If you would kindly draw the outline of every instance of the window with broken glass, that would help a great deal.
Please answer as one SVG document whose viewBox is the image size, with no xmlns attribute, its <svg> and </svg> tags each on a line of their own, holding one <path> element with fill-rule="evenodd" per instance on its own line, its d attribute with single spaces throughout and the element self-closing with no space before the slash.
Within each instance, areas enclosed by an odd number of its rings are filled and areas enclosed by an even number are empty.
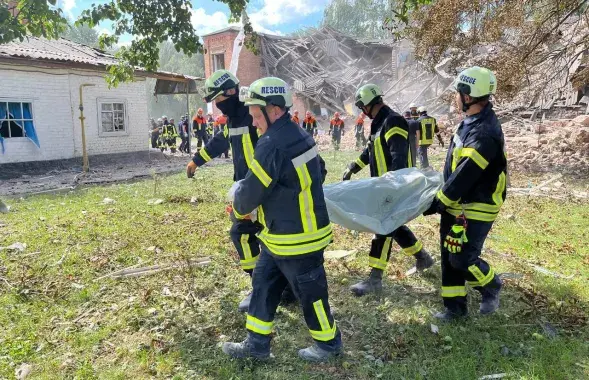
<svg viewBox="0 0 589 380">
<path fill-rule="evenodd" d="M 101 114 L 100 118 L 101 124 L 101 132 L 106 134 L 111 133 L 124 132 L 126 131 L 125 114 L 125 103 L 121 102 L 101 102 L 100 105 Z"/>
<path fill-rule="evenodd" d="M 5 138 L 9 138 L 26 137 L 27 135 L 26 130 L 34 130 L 34 123 L 33 118 L 32 103 L 28 102 L 20 102 L 0 101 L 0 137 Z"/>
</svg>

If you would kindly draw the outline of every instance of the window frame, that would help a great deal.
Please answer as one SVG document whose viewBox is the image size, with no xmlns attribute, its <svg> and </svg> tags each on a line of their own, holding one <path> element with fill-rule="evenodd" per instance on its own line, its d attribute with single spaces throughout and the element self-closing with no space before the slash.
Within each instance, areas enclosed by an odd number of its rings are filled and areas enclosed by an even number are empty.
<svg viewBox="0 0 589 380">
<path fill-rule="evenodd" d="M 126 99 L 116 98 L 108 98 L 102 97 L 96 99 L 97 105 L 97 125 L 99 137 L 127 136 L 129 135 L 129 124 L 128 105 Z M 102 122 L 102 104 L 123 104 L 123 114 L 124 131 L 113 131 L 109 132 L 104 130 Z"/>
<path fill-rule="evenodd" d="M 213 71 L 221 70 L 225 69 L 225 53 L 224 51 L 222 52 L 213 53 L 211 54 Z M 217 60 L 215 59 L 219 56 L 222 56 L 222 66 L 224 67 L 217 67 L 216 62 Z"/>
<path fill-rule="evenodd" d="M 18 119 L 0 119 L 0 123 L 5 120 L 9 120 L 32 121 L 35 132 L 37 131 L 36 112 L 35 107 L 35 103 L 32 99 L 28 98 L 24 98 L 16 99 L 14 98 L 0 97 L 0 103 L 21 103 L 21 113 L 24 118 Z M 26 103 L 30 104 L 32 115 L 32 119 L 25 119 L 22 104 Z M 3 137 L 5 141 L 11 140 L 13 141 L 17 141 L 20 139 L 29 139 L 26 134 L 26 131 L 23 123 L 22 128 L 23 132 L 23 136 L 15 137 Z"/>
</svg>

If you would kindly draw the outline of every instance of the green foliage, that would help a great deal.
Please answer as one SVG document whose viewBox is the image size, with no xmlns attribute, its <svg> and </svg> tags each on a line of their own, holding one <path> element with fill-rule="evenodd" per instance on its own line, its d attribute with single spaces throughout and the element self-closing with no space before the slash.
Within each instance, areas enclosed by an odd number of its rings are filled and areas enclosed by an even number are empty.
<svg viewBox="0 0 589 380">
<path fill-rule="evenodd" d="M 130 67 L 142 67 L 150 71 L 155 71 L 160 67 L 159 56 L 159 48 L 162 43 L 169 41 L 177 52 L 181 52 L 189 57 L 202 52 L 202 46 L 191 21 L 192 2 L 188 0 L 157 0 L 151 1 L 121 0 L 111 0 L 105 3 L 93 3 L 89 9 L 84 10 L 75 25 L 86 25 L 92 28 L 104 21 L 110 21 L 113 25 L 113 34 L 100 36 L 97 44 L 104 50 L 115 49 L 121 36 L 130 34 L 135 37 L 129 46 L 120 47 L 115 54 L 121 63 L 108 69 L 108 83 L 113 86 L 133 79 L 133 71 Z M 28 35 L 39 37 L 56 38 L 67 31 L 68 21 L 64 18 L 62 10 L 56 4 L 57 0 L 19 0 L 15 6 L 9 9 L 4 0 L 0 5 L 0 44 L 17 39 L 22 40 Z M 247 4 L 248 0 L 219 0 L 228 5 L 231 13 L 231 20 L 238 20 Z M 255 46 L 255 33 L 246 42 L 246 46 Z M 250 23 L 246 22 L 246 29 L 252 32 Z"/>
<path fill-rule="evenodd" d="M 66 30 L 67 22 L 61 9 L 56 6 L 56 0 L 20 0 L 9 6 L 4 0 L 0 5 L 0 44 L 12 41 L 17 39 L 23 41 L 27 35 L 40 36 L 51 39 L 58 38 L 60 34 Z"/>
</svg>

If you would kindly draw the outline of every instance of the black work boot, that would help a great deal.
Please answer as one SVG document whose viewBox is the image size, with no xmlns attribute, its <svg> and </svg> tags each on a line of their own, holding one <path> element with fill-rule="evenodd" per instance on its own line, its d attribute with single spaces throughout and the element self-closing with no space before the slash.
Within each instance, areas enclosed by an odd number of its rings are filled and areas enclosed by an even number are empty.
<svg viewBox="0 0 589 380">
<path fill-rule="evenodd" d="M 502 286 L 502 282 L 499 277 L 495 275 L 492 281 L 488 285 L 484 287 L 480 290 L 482 297 L 482 299 L 479 310 L 480 314 L 485 315 L 491 314 L 496 311 L 499 307 L 499 294 L 501 290 Z"/>
<path fill-rule="evenodd" d="M 326 362 L 331 358 L 339 356 L 342 352 L 342 349 L 340 348 L 334 351 L 327 351 L 323 349 L 316 344 L 315 344 L 307 348 L 299 350 L 298 353 L 299 357 L 304 360 L 310 362 Z"/>
<path fill-rule="evenodd" d="M 467 315 L 467 311 L 462 311 L 456 310 L 456 311 L 445 308 L 445 310 L 441 312 L 436 313 L 433 317 L 437 319 L 444 322 L 448 322 L 461 319 L 466 317 Z"/>
<path fill-rule="evenodd" d="M 416 267 L 417 271 L 422 271 L 429 268 L 433 266 L 434 262 L 434 260 L 428 252 L 424 249 L 423 249 L 414 255 L 414 256 L 416 260 Z"/>
<path fill-rule="evenodd" d="M 357 296 L 363 296 L 370 293 L 377 293 L 382 291 L 382 280 L 383 270 L 372 268 L 371 272 L 368 278 L 350 287 L 352 293 Z"/>
<path fill-rule="evenodd" d="M 238 343 L 234 342 L 227 342 L 223 343 L 222 350 L 224 353 L 234 358 L 252 358 L 262 360 L 266 360 L 272 358 L 269 347 L 255 347 L 250 341 L 248 337 L 242 342 Z"/>
</svg>

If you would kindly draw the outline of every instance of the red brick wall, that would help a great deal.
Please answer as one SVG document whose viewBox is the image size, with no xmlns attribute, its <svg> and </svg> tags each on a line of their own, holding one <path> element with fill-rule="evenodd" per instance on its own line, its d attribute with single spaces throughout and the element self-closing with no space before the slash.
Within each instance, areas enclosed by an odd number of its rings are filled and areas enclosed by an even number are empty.
<svg viewBox="0 0 589 380">
<path fill-rule="evenodd" d="M 204 55 L 205 63 L 205 76 L 207 77 L 211 75 L 213 71 L 213 54 L 224 53 L 225 69 L 229 70 L 230 67 L 234 41 L 239 32 L 233 30 L 229 30 L 224 32 L 204 37 L 203 40 L 204 47 L 206 50 Z M 237 76 L 242 86 L 247 86 L 262 76 L 261 67 L 261 57 L 255 55 L 245 47 L 242 47 L 239 58 L 239 63 L 237 72 Z M 218 109 L 213 104 L 213 110 L 215 114 L 219 113 Z"/>
<path fill-rule="evenodd" d="M 299 112 L 299 118 L 302 120 L 305 116 L 305 112 L 307 111 L 305 103 L 302 99 L 294 95 L 293 98 L 293 106 L 291 110 L 291 114 L 294 110 L 298 110 Z"/>
<path fill-rule="evenodd" d="M 239 61 L 237 73 L 237 77 L 239 78 L 241 85 L 248 86 L 256 80 L 264 76 L 265 74 L 262 70 L 262 66 L 261 55 L 256 55 L 244 46 L 243 46 L 240 53 L 239 57 Z"/>
</svg>

